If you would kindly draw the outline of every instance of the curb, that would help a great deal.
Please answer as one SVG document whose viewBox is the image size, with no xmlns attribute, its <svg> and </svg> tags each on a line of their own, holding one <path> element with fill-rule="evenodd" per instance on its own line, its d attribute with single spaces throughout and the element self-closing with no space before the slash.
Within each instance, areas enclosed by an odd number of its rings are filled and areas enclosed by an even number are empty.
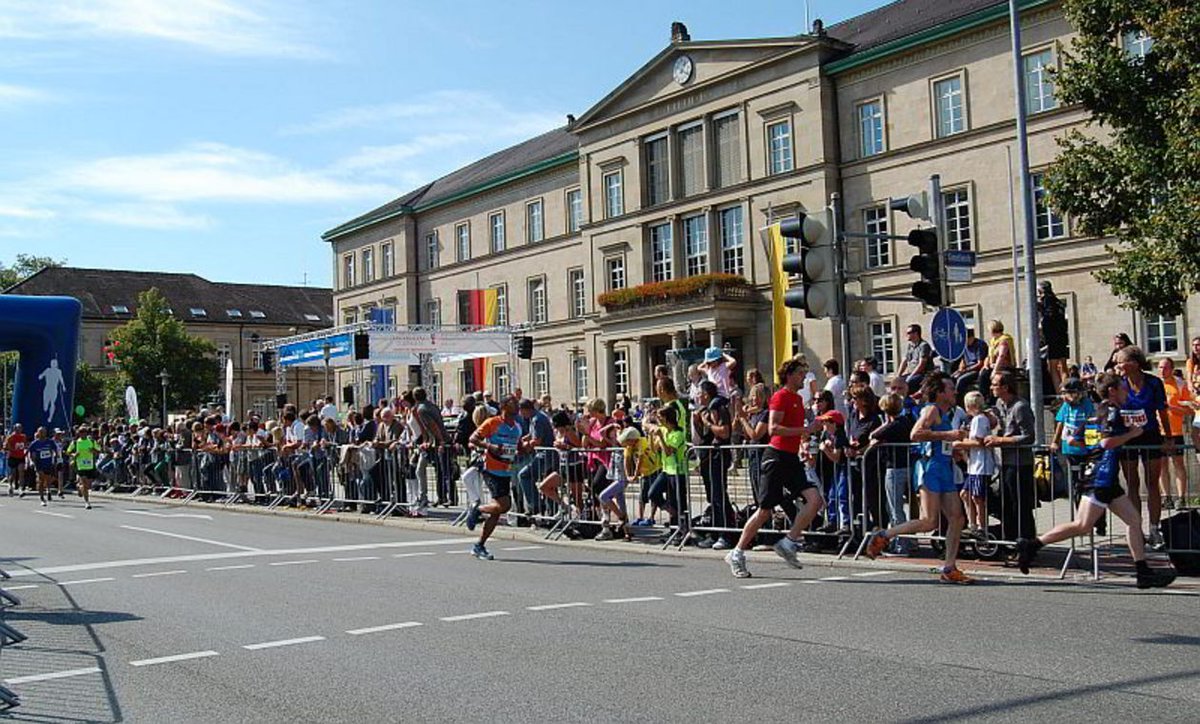
<svg viewBox="0 0 1200 724">
<path fill-rule="evenodd" d="M 440 521 L 403 518 L 376 519 L 359 515 L 336 512 L 322 514 L 286 509 L 267 509 L 256 506 L 218 507 L 222 511 L 245 514 L 397 528 L 404 530 L 427 531 L 452 535 L 470 535 L 467 530 Z M 633 545 L 616 548 L 610 543 L 563 539 L 551 541 L 540 535 L 531 534 L 522 529 L 503 525 L 496 528 L 491 537 L 500 540 L 534 543 L 584 550 L 630 553 L 723 562 L 721 553 L 690 549 L 683 550 L 669 549 L 665 550 L 653 545 Z M 1041 574 L 1021 575 L 1015 569 L 969 568 L 964 565 L 963 570 L 974 577 L 999 580 L 1051 583 L 1118 584 L 1132 583 L 1132 577 L 1109 573 L 1100 582 L 1088 580 L 1086 572 L 1061 578 L 1056 574 Z M 854 568 L 878 570 L 889 569 L 933 574 L 932 566 L 926 563 L 913 563 L 898 559 L 889 559 L 884 563 L 864 559 L 838 558 L 824 554 L 800 553 L 799 558 L 807 568 Z M 195 505 L 149 496 L 136 498 L 118 494 L 93 492 L 92 496 L 97 499 L 151 504 L 166 507 L 197 509 Z M 753 561 L 775 560 L 767 552 L 748 552 L 748 558 Z"/>
</svg>

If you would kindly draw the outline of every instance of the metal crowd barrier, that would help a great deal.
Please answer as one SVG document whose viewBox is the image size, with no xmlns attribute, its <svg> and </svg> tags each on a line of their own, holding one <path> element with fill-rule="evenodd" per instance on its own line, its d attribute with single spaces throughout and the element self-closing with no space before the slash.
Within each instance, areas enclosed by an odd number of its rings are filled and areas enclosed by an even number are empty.
<svg viewBox="0 0 1200 724">
<path fill-rule="evenodd" d="M 1 656 L 5 647 L 21 643 L 28 639 L 25 635 L 9 625 L 5 619 L 5 614 L 9 608 L 21 605 L 21 600 L 15 595 L 10 592 L 0 588 L 0 654 Z M 20 705 L 20 696 L 15 692 L 0 684 L 0 712 L 7 711 Z M 8 580 L 12 577 L 6 572 L 0 569 L 0 581 Z"/>
</svg>

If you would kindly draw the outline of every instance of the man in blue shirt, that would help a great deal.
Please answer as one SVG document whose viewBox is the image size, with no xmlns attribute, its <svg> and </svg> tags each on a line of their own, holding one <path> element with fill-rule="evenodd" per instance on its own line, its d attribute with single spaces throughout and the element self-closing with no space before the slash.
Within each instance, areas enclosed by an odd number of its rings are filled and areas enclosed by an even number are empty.
<svg viewBox="0 0 1200 724">
<path fill-rule="evenodd" d="M 957 397 L 960 403 L 967 392 L 978 388 L 979 380 L 979 375 L 986 361 L 988 353 L 987 346 L 984 342 L 976 337 L 974 329 L 968 327 L 966 333 L 967 337 L 964 352 L 954 376 Z"/>
<path fill-rule="evenodd" d="M 555 439 L 553 423 L 546 413 L 538 409 L 532 399 L 524 398 L 519 403 L 517 421 L 521 428 L 523 437 L 531 437 L 538 449 L 531 454 L 522 456 L 518 463 L 519 468 L 517 478 L 525 504 L 527 513 L 531 516 L 542 514 L 542 502 L 538 494 L 537 483 L 558 467 L 554 464 L 552 447 Z"/>
<path fill-rule="evenodd" d="M 1121 447 L 1142 435 L 1143 425 L 1128 422 L 1135 417 L 1123 407 L 1128 403 L 1128 389 L 1121 378 L 1106 372 L 1097 380 L 1096 390 L 1101 400 L 1101 456 L 1095 467 L 1088 491 L 1081 501 L 1074 521 L 1062 524 L 1036 538 L 1017 539 L 1018 565 L 1022 573 L 1027 574 L 1038 549 L 1048 544 L 1087 534 L 1106 510 L 1110 510 L 1126 524 L 1128 546 L 1136 567 L 1136 584 L 1139 589 L 1167 587 L 1176 577 L 1169 571 L 1152 569 L 1145 560 L 1145 540 L 1141 528 L 1141 515 L 1119 483 L 1122 455 Z"/>
</svg>

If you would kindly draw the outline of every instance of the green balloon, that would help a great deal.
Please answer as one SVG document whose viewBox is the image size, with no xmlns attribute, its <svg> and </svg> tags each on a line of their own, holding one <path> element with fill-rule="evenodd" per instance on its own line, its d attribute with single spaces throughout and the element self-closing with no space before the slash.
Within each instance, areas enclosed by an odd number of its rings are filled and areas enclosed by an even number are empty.
<svg viewBox="0 0 1200 724">
<path fill-rule="evenodd" d="M 85 413 L 85 408 L 81 405 L 77 405 L 74 409 L 75 415 L 82 417 Z"/>
</svg>

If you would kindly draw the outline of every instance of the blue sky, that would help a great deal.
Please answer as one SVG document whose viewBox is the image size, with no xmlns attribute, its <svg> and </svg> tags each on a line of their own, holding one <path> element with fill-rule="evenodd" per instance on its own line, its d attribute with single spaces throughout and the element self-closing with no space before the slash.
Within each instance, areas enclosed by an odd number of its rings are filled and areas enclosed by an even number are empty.
<svg viewBox="0 0 1200 724">
<path fill-rule="evenodd" d="M 427 3 L 375 0 L 306 3 L 300 0 L 0 0 L 0 262 L 9 263 L 18 252 L 56 256 L 76 266 L 193 272 L 217 281 L 329 285 L 332 262 L 320 233 L 472 160 L 564 123 L 566 113 L 580 114 L 668 44 L 671 20 L 683 20 L 695 39 L 782 36 L 805 30 L 805 4 L 796 0 L 566 3 L 538 1 Z M 809 0 L 811 15 L 832 23 L 882 4 L 883 0 Z"/>
</svg>

